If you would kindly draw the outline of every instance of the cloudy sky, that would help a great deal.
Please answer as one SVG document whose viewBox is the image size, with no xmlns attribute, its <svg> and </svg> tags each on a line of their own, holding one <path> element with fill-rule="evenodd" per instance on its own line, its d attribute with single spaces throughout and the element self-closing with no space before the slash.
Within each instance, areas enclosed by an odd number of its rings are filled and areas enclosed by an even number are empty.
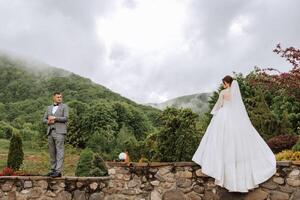
<svg viewBox="0 0 300 200">
<path fill-rule="evenodd" d="M 86 77 L 140 103 L 159 102 L 183 95 L 215 90 L 225 74 L 232 74 L 233 71 L 247 73 L 255 66 L 267 67 L 273 66 L 283 71 L 288 70 L 290 66 L 281 58 L 272 52 L 277 43 L 281 43 L 283 47 L 293 46 L 300 48 L 300 11 L 300 1 L 296 0 L 221 0 L 96 0 L 0 0 L 0 50 L 20 55 L 71 71 Z"/>
</svg>

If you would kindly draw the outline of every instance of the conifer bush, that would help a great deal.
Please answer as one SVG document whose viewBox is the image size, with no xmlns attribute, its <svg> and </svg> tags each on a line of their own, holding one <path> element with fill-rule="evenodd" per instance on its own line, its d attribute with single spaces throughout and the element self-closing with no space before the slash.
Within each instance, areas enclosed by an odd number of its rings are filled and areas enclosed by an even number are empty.
<svg viewBox="0 0 300 200">
<path fill-rule="evenodd" d="M 24 154 L 22 147 L 22 139 L 19 133 L 17 132 L 13 132 L 10 142 L 9 151 L 7 161 L 7 167 L 9 167 L 13 169 L 14 171 L 19 170 L 20 166 L 23 164 Z"/>
<path fill-rule="evenodd" d="M 76 168 L 75 175 L 78 176 L 89 176 L 90 174 L 90 170 L 92 169 L 93 151 L 91 149 L 87 148 L 81 152 L 80 157 L 78 164 Z"/>
</svg>

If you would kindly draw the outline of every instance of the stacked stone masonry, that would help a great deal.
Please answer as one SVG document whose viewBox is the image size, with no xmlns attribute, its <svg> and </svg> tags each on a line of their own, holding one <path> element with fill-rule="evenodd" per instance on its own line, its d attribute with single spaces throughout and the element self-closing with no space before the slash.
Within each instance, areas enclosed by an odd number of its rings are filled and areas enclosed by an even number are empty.
<svg viewBox="0 0 300 200">
<path fill-rule="evenodd" d="M 161 163 L 127 163 L 107 162 L 109 176 L 105 177 L 72 177 L 52 178 L 37 176 L 12 176 L 0 177 L 0 200 L 12 200 L 16 199 L 21 200 L 33 199 L 42 200 L 110 200 L 189 200 L 300 200 L 300 162 L 293 162 L 285 161 L 283 162 L 277 162 L 277 173 L 267 181 L 261 184 L 259 188 L 254 189 L 247 193 L 232 193 L 214 184 L 214 179 L 203 174 L 199 166 L 191 162 Z"/>
</svg>

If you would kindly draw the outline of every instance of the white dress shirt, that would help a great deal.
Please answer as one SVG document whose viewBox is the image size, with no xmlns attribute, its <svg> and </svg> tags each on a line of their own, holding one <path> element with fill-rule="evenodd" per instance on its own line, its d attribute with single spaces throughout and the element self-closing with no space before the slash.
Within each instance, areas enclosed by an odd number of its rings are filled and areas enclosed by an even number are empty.
<svg viewBox="0 0 300 200">
<path fill-rule="evenodd" d="M 60 105 L 55 105 L 57 106 L 53 106 L 52 112 L 53 116 L 57 110 L 59 106 Z"/>
</svg>

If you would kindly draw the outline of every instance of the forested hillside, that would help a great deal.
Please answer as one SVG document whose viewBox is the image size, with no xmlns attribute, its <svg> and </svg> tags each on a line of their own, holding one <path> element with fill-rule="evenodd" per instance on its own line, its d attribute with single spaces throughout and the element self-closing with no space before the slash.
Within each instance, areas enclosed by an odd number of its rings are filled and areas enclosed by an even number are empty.
<svg viewBox="0 0 300 200">
<path fill-rule="evenodd" d="M 173 107 L 178 109 L 183 108 L 189 108 L 194 112 L 201 116 L 209 110 L 209 106 L 208 101 L 212 93 L 200 93 L 198 94 L 188 95 L 179 97 L 166 101 L 162 103 L 152 103 L 146 104 L 161 110 L 167 109 L 165 108 L 169 107 Z"/>
<path fill-rule="evenodd" d="M 209 107 L 204 115 L 199 116 L 190 109 L 167 108 L 163 111 L 136 103 L 117 94 L 104 87 L 70 72 L 56 68 L 34 64 L 34 65 L 19 60 L 11 59 L 6 56 L 0 56 L 0 138 L 9 139 L 13 131 L 20 132 L 24 141 L 31 141 L 35 145 L 46 146 L 45 133 L 41 120 L 45 107 L 51 103 L 51 94 L 55 91 L 61 91 L 64 96 L 64 101 L 70 108 L 70 119 L 68 123 L 69 130 L 66 139 L 67 143 L 76 148 L 83 149 L 88 148 L 108 160 L 116 159 L 121 151 L 128 150 L 132 161 L 144 160 L 159 161 L 190 161 L 211 119 L 210 110 L 217 100 L 218 92 L 222 89 L 221 82 L 219 88 L 209 97 Z M 256 68 L 248 74 L 234 73 L 234 77 L 239 83 L 243 99 L 250 118 L 254 126 L 275 153 L 288 149 L 300 151 L 300 142 L 298 138 L 300 131 L 300 51 L 293 48 L 282 49 L 279 45 L 274 51 L 286 59 L 292 66 L 288 72 L 280 72 L 274 69 L 262 69 Z M 286 154 L 280 155 L 280 159 L 286 158 Z M 293 152 L 287 156 L 294 156 Z"/>
<path fill-rule="evenodd" d="M 52 103 L 51 97 L 53 92 L 58 91 L 62 92 L 64 97 L 64 101 L 70 108 L 69 132 L 66 138 L 68 143 L 76 147 L 85 148 L 88 144 L 92 147 L 94 141 L 104 153 L 111 154 L 107 156 L 110 158 L 118 152 L 123 151 L 124 143 L 130 141 L 136 142 L 144 140 L 148 134 L 156 129 L 157 125 L 157 117 L 160 111 L 150 107 L 138 104 L 88 79 L 64 70 L 39 63 L 35 63 L 1 54 L 0 59 L 0 138 L 4 138 L 9 139 L 13 131 L 17 131 L 21 133 L 23 140 L 30 140 L 35 142 L 36 144 L 43 145 L 45 141 L 45 127 L 41 122 L 42 116 L 47 106 Z M 116 145 L 116 140 L 122 140 L 119 146 Z"/>
</svg>

